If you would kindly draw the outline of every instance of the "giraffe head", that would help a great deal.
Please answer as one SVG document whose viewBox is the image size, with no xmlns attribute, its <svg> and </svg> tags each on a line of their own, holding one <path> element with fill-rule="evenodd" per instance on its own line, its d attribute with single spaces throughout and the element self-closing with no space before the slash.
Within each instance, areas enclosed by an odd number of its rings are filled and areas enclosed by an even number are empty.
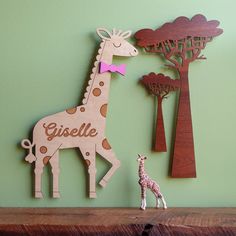
<svg viewBox="0 0 236 236">
<path fill-rule="evenodd" d="M 146 156 L 138 154 L 137 162 L 138 161 L 139 162 L 143 162 L 143 164 L 145 160 L 148 159 Z"/>
<path fill-rule="evenodd" d="M 107 29 L 103 28 L 98 28 L 97 31 L 97 33 L 102 40 L 106 41 L 106 45 L 110 48 L 112 54 L 116 56 L 137 56 L 138 54 L 138 50 L 132 45 L 128 42 L 125 40 L 131 36 L 131 31 L 126 31 L 122 32 L 121 30 L 116 31 L 116 29 L 113 29 L 110 33 Z"/>
</svg>

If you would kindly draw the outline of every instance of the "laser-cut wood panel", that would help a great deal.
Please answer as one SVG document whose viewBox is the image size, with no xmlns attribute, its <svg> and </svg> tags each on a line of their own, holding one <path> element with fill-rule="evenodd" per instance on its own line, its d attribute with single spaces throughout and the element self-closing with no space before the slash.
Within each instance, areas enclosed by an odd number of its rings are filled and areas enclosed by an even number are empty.
<svg viewBox="0 0 236 236">
<path fill-rule="evenodd" d="M 104 188 L 111 177 L 120 166 L 120 162 L 116 157 L 114 152 L 106 137 L 106 117 L 109 98 L 109 93 L 111 76 L 111 72 L 125 73 L 124 65 L 120 66 L 111 65 L 114 56 L 124 56 L 129 57 L 138 55 L 138 50 L 126 40 L 131 35 L 131 31 L 127 31 L 123 32 L 115 29 L 111 32 L 104 28 L 98 28 L 97 33 L 100 37 L 102 41 L 88 83 L 82 105 L 45 117 L 38 121 L 33 130 L 33 138 L 32 142 L 27 139 L 22 140 L 22 146 L 30 151 L 25 160 L 31 163 L 35 161 L 35 180 L 34 193 L 36 198 L 42 198 L 41 183 L 41 178 L 44 167 L 48 162 L 51 165 L 53 178 L 53 198 L 60 198 L 59 187 L 59 150 L 69 148 L 78 148 L 81 152 L 88 169 L 89 181 L 89 198 L 96 198 L 96 153 L 98 153 L 110 163 L 111 167 L 99 183 Z M 101 65 L 104 68 L 101 70 Z M 35 151 L 33 154 L 33 147 Z"/>
<path fill-rule="evenodd" d="M 162 105 L 163 99 L 166 99 L 170 92 L 173 91 L 177 90 L 180 86 L 180 81 L 171 79 L 169 76 L 166 76 L 160 73 L 156 74 L 152 72 L 152 73 L 143 76 L 143 79 L 141 79 L 142 84 L 144 84 L 149 92 L 156 97 L 157 97 L 157 113 L 156 124 L 155 139 L 155 143 L 153 149 L 154 151 L 161 152 L 165 152 L 167 151 L 165 134 L 164 122 L 163 117 Z"/>
<path fill-rule="evenodd" d="M 189 70 L 189 64 L 194 61 L 200 59 L 207 59 L 200 53 L 205 47 L 208 42 L 209 42 L 215 37 L 222 34 L 223 30 L 218 27 L 220 21 L 214 20 L 207 21 L 206 17 L 200 14 L 194 16 L 190 19 L 183 16 L 179 17 L 172 22 L 166 23 L 157 29 L 156 30 L 148 29 L 142 29 L 135 33 L 135 37 L 137 41 L 138 46 L 145 48 L 146 52 L 153 53 L 160 53 L 165 59 L 171 63 L 165 66 L 178 71 L 180 82 L 180 93 L 176 129 L 176 133 L 171 174 L 172 177 L 181 178 L 191 178 L 196 177 L 196 171 L 194 151 L 194 146 L 192 124 L 190 103 L 189 84 L 188 74 Z"/>
</svg>

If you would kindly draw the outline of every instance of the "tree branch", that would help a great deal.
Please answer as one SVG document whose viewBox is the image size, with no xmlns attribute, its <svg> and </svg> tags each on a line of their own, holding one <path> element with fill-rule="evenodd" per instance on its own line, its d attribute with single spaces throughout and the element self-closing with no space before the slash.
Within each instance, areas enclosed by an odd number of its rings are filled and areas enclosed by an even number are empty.
<svg viewBox="0 0 236 236">
<path fill-rule="evenodd" d="M 167 90 L 162 91 L 165 93 L 161 96 L 162 99 L 167 98 L 167 96 L 169 93 L 169 89 Z"/>
<path fill-rule="evenodd" d="M 172 65 L 167 64 L 163 65 L 172 69 L 177 69 L 176 65 Z"/>
<path fill-rule="evenodd" d="M 161 42 L 161 43 L 162 50 L 165 56 L 167 53 L 165 42 Z"/>
<path fill-rule="evenodd" d="M 207 59 L 204 55 L 200 55 L 202 56 L 195 58 L 199 60 L 203 60 Z"/>
<path fill-rule="evenodd" d="M 173 68 L 174 66 L 177 70 L 180 66 L 178 62 L 178 61 L 171 59 L 171 56 L 167 55 L 165 55 L 166 59 L 170 61 L 170 62 L 174 64 Z"/>
<path fill-rule="evenodd" d="M 145 47 L 144 50 L 149 53 L 163 53 L 163 51 L 159 49 L 154 46 L 149 46 L 151 47 Z"/>
<path fill-rule="evenodd" d="M 185 63 L 189 63 L 188 64 L 193 61 L 197 59 L 201 52 L 201 51 L 198 47 L 196 50 L 196 53 L 194 52 L 195 50 L 193 50 L 193 56 L 192 57 L 185 60 Z"/>
</svg>

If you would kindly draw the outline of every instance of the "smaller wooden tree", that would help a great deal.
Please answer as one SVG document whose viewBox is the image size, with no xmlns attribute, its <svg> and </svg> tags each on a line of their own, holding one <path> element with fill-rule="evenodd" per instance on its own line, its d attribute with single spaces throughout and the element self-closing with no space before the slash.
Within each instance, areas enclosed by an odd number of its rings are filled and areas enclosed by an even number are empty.
<svg viewBox="0 0 236 236">
<path fill-rule="evenodd" d="M 177 90 L 180 86 L 180 81 L 171 79 L 171 78 L 160 73 L 156 74 L 152 72 L 152 73 L 143 76 L 142 80 L 141 78 L 141 83 L 144 84 L 148 91 L 153 95 L 157 97 L 157 115 L 156 124 L 155 141 L 154 148 L 153 146 L 154 151 L 162 152 L 166 152 L 167 151 L 165 134 L 163 116 L 162 107 L 162 103 L 163 99 L 167 98 L 168 94 L 172 91 L 173 91 Z"/>
</svg>

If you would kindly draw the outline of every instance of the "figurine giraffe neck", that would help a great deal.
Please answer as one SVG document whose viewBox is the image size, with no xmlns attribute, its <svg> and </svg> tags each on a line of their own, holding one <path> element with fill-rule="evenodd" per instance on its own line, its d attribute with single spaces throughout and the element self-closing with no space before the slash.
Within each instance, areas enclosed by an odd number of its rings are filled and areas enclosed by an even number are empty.
<svg viewBox="0 0 236 236">
<path fill-rule="evenodd" d="M 139 176 L 140 178 L 144 176 L 143 175 L 147 174 L 145 173 L 144 162 L 141 161 L 139 165 Z"/>
<path fill-rule="evenodd" d="M 102 61 L 108 64 L 112 64 L 113 55 L 106 46 L 106 41 L 102 41 L 102 42 L 98 51 L 98 55 L 96 56 L 96 60 L 94 64 L 94 66 L 92 70 L 92 74 L 90 75 L 90 79 L 87 86 L 83 101 L 83 104 L 87 104 L 100 105 L 101 101 L 104 104 L 108 102 L 110 84 L 111 74 L 110 72 L 106 72 L 102 74 L 99 74 L 99 63 Z"/>
</svg>

